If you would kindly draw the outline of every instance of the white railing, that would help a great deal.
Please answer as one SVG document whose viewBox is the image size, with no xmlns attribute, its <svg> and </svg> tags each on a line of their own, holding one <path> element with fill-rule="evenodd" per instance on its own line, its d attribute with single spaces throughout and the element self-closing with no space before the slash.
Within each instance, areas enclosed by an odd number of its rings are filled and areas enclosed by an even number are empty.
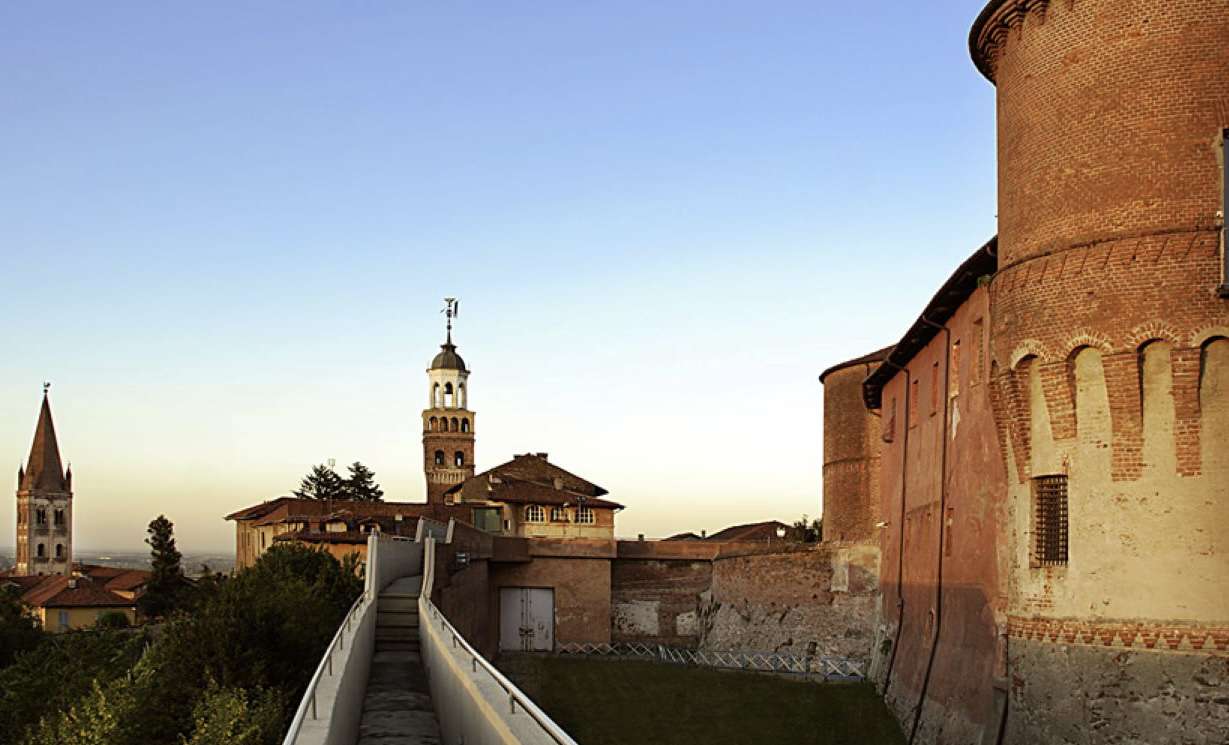
<svg viewBox="0 0 1229 745">
<path fill-rule="evenodd" d="M 430 600 L 434 577 L 435 538 L 427 538 L 424 543 L 423 582 L 418 604 L 421 659 L 426 669 L 433 701 L 444 742 L 460 742 L 503 743 L 507 745 L 576 745 L 575 741 L 546 715 L 539 707 L 472 647 Z"/>
<path fill-rule="evenodd" d="M 813 679 L 833 681 L 859 681 L 865 679 L 865 665 L 863 661 L 840 657 L 791 655 L 775 653 L 699 650 L 644 643 L 565 643 L 557 645 L 557 653 L 561 655 L 597 656 L 648 659 L 666 663 L 715 667 L 751 671 L 798 674 Z"/>
<path fill-rule="evenodd" d="M 308 685 L 283 741 L 283 745 L 350 745 L 355 740 L 374 643 L 374 630 L 378 592 L 373 590 L 372 566 L 378 543 L 377 535 L 368 538 L 366 574 L 364 591 L 354 603 L 329 644 Z"/>
</svg>

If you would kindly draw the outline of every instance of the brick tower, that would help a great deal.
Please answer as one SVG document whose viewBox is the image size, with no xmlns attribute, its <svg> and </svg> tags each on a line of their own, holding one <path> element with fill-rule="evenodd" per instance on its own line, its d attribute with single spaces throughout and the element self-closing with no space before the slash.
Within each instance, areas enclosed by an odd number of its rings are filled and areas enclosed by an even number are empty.
<svg viewBox="0 0 1229 745">
<path fill-rule="evenodd" d="M 993 402 L 1008 474 L 1006 596 L 1012 713 L 1007 716 L 1007 742 L 1223 741 L 1225 722 L 1200 703 L 1207 668 L 1221 670 L 1229 624 L 1229 568 L 1224 496 L 1229 488 L 1229 312 L 1223 254 L 1225 135 L 1229 122 L 1229 0 L 992 0 L 976 21 L 969 40 L 975 64 L 998 89 L 998 271 L 990 286 Z M 1165 680 L 1165 718 L 1133 703 L 1155 695 Z M 1091 719 L 1096 736 L 1075 736 Z"/>
<path fill-rule="evenodd" d="M 18 470 L 16 536 L 16 562 L 15 573 L 21 575 L 70 574 L 72 563 L 72 510 L 71 467 L 66 471 L 62 466 L 47 391 L 49 385 L 45 384 L 43 398 L 32 446 L 26 466 Z"/>
<path fill-rule="evenodd" d="M 424 469 L 426 477 L 428 503 L 435 505 L 444 503 L 443 492 L 474 475 L 474 429 L 475 415 L 468 407 L 468 370 L 451 339 L 452 320 L 457 316 L 458 302 L 453 298 L 447 298 L 445 312 L 447 319 L 446 340 L 427 371 L 429 379 L 429 407 L 422 412 Z"/>
</svg>

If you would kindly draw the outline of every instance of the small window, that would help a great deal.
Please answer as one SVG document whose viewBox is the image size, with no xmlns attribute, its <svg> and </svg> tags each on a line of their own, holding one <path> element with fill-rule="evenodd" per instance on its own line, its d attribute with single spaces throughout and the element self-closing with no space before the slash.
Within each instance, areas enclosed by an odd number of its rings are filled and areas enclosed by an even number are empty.
<svg viewBox="0 0 1229 745">
<path fill-rule="evenodd" d="M 897 400 L 894 396 L 890 401 L 888 408 L 887 415 L 882 418 L 882 426 L 881 435 L 883 442 L 890 443 L 894 441 L 896 428 L 897 412 Z"/>
<path fill-rule="evenodd" d="M 975 385 L 980 384 L 984 378 L 984 361 L 985 357 L 984 334 L 984 324 L 981 318 L 975 320 L 973 324 L 974 346 L 973 350 L 974 358 L 970 370 L 970 384 Z"/>
<path fill-rule="evenodd" d="M 454 404 L 454 390 L 451 382 L 445 384 L 443 394 L 443 403 L 445 408 L 452 408 Z"/>
<path fill-rule="evenodd" d="M 436 431 L 438 424 L 438 419 L 435 417 L 431 417 L 428 421 L 428 431 Z"/>
<path fill-rule="evenodd" d="M 55 549 L 55 559 L 64 559 L 64 545 L 57 543 Z"/>
<path fill-rule="evenodd" d="M 915 377 L 911 382 L 909 394 L 908 411 L 908 421 L 907 426 L 911 428 L 917 424 L 919 406 L 918 402 L 920 393 L 920 381 Z"/>
<path fill-rule="evenodd" d="M 44 544 L 38 542 L 36 549 L 36 556 L 39 558 L 44 558 L 46 555 L 46 549 Z"/>
<path fill-rule="evenodd" d="M 934 416 L 939 411 L 940 403 L 940 366 L 938 360 L 932 364 L 931 389 L 930 416 Z"/>
<path fill-rule="evenodd" d="M 948 397 L 953 399 L 959 394 L 961 351 L 961 342 L 958 340 L 953 343 L 950 357 L 948 375 L 949 384 Z"/>
<path fill-rule="evenodd" d="M 588 507 L 583 507 L 578 510 L 577 521 L 580 524 L 595 524 L 595 517 L 593 509 Z"/>
<path fill-rule="evenodd" d="M 36 511 L 36 525 L 46 525 L 47 521 L 47 516 L 46 509 L 42 508 L 38 508 Z"/>
<path fill-rule="evenodd" d="M 562 507 L 555 506 L 551 510 L 551 522 L 567 522 L 568 518 L 566 510 Z"/>
<path fill-rule="evenodd" d="M 65 523 L 65 513 L 63 509 L 56 509 L 53 514 L 53 520 L 55 526 L 63 526 Z"/>
<path fill-rule="evenodd" d="M 67 609 L 60 609 L 58 612 L 58 625 L 60 631 L 65 631 L 69 629 L 69 614 Z"/>
<path fill-rule="evenodd" d="M 526 507 L 525 514 L 526 522 L 533 523 L 541 523 L 545 521 L 544 512 L 543 508 L 539 505 L 530 505 Z"/>
<path fill-rule="evenodd" d="M 434 464 L 438 466 L 444 465 L 445 461 L 445 456 L 444 451 L 440 450 L 436 450 L 434 454 Z"/>
<path fill-rule="evenodd" d="M 460 451 L 456 451 L 454 454 L 454 464 L 456 467 L 460 467 L 464 466 L 465 462 L 464 453 Z"/>
<path fill-rule="evenodd" d="M 1033 481 L 1033 495 L 1034 499 L 1033 516 L 1033 566 L 1060 566 L 1068 564 L 1068 477 L 1064 475 L 1037 476 Z"/>
<path fill-rule="evenodd" d="M 470 424 L 468 418 L 463 418 L 461 421 L 461 426 L 460 431 L 467 434 L 470 430 Z"/>
</svg>

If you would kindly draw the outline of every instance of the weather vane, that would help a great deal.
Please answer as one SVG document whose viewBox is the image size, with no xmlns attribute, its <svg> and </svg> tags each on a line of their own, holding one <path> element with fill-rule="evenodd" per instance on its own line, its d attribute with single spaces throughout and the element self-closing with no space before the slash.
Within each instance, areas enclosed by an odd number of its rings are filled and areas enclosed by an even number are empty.
<svg viewBox="0 0 1229 745">
<path fill-rule="evenodd" d="M 444 297 L 445 307 L 441 312 L 445 314 L 447 319 L 447 326 L 448 342 L 451 343 L 451 339 L 452 319 L 459 315 L 459 302 L 457 298 L 451 297 Z"/>
<path fill-rule="evenodd" d="M 44 395 L 48 395 L 47 394 L 51 386 L 51 384 L 48 380 L 43 383 L 43 389 Z"/>
</svg>

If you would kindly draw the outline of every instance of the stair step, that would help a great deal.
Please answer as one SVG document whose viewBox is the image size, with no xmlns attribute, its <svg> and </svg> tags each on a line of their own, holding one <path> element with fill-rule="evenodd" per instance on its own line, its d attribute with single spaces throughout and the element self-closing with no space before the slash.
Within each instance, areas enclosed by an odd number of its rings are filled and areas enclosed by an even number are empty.
<svg viewBox="0 0 1229 745">
<path fill-rule="evenodd" d="M 416 611 L 418 607 L 417 598 L 411 598 L 399 596 L 382 596 L 378 600 L 378 610 L 382 611 Z"/>
<path fill-rule="evenodd" d="M 417 611 L 389 611 L 379 610 L 377 616 L 377 627 L 401 627 L 416 628 L 419 624 Z"/>
<path fill-rule="evenodd" d="M 418 628 L 402 626 L 377 626 L 375 630 L 375 639 L 380 640 L 418 640 Z"/>
</svg>

